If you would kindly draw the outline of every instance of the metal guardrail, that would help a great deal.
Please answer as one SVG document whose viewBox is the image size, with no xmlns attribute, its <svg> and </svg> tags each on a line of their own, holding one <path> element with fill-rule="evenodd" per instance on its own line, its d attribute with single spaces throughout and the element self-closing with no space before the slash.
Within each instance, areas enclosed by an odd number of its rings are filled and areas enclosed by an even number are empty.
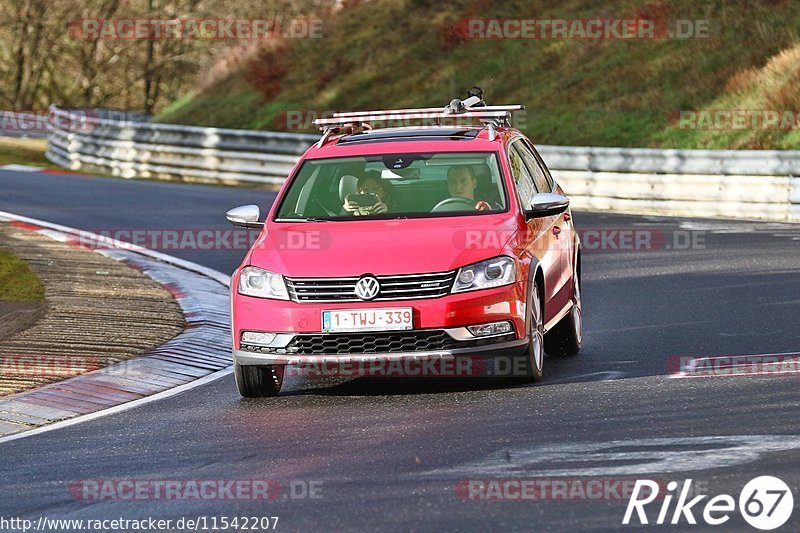
<svg viewBox="0 0 800 533">
<path fill-rule="evenodd" d="M 227 129 L 127 121 L 121 122 L 92 116 L 70 115 L 70 111 L 51 106 L 50 112 L 60 119 L 55 123 L 68 125 L 63 129 L 54 130 L 49 137 L 46 158 L 59 165 L 74 170 L 88 170 L 129 178 L 136 177 L 229 182 L 255 182 L 279 184 L 283 182 L 299 157 L 318 137 L 314 135 L 299 135 L 287 133 Z"/>
<path fill-rule="evenodd" d="M 562 170 L 585 170 L 611 172 L 631 172 L 669 174 L 743 175 L 792 176 L 800 175 L 800 151 L 758 150 L 698 150 L 590 147 L 540 146 L 539 151 L 550 167 Z"/>
<path fill-rule="evenodd" d="M 654 214 L 726 217 L 800 221 L 800 151 L 698 150 L 539 146 L 539 151 L 556 179 L 568 193 L 575 207 Z M 74 170 L 88 170 L 123 177 L 149 177 L 233 183 L 252 182 L 279 184 L 283 182 L 303 152 L 320 138 L 314 135 L 135 122 L 120 122 L 95 116 L 71 115 L 69 111 L 52 106 L 51 111 L 67 128 L 53 131 L 48 140 L 47 158 L 58 165 Z"/>
</svg>

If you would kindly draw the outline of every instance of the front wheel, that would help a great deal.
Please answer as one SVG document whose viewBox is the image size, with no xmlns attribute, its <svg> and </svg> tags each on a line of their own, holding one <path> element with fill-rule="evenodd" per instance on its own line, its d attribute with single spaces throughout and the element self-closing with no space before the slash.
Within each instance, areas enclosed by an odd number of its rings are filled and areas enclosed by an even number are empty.
<svg viewBox="0 0 800 533">
<path fill-rule="evenodd" d="M 267 397 L 276 396 L 279 394 L 283 381 L 285 365 L 265 366 L 245 366 L 234 362 L 234 374 L 237 387 L 241 396 L 248 398 Z"/>
<path fill-rule="evenodd" d="M 525 352 L 525 366 L 526 370 L 525 381 L 534 382 L 540 381 L 543 377 L 544 343 L 544 333 L 543 312 L 538 285 L 534 283 L 531 289 L 530 302 L 527 319 L 529 340 Z"/>
<path fill-rule="evenodd" d="M 560 356 L 576 355 L 580 351 L 582 343 L 582 309 L 579 278 L 577 272 L 573 274 L 573 294 L 572 307 L 570 311 L 546 336 L 546 350 L 548 354 Z"/>
</svg>

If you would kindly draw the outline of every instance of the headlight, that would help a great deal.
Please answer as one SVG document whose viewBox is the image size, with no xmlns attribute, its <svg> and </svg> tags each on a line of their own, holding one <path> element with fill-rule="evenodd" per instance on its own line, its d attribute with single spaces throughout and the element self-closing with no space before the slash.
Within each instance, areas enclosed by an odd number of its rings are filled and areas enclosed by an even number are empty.
<svg viewBox="0 0 800 533">
<path fill-rule="evenodd" d="M 260 268 L 249 266 L 242 269 L 239 279 L 238 290 L 240 294 L 256 297 L 285 300 L 289 300 L 288 293 L 282 276 Z"/>
<path fill-rule="evenodd" d="M 497 287 L 511 284 L 516 282 L 516 267 L 515 262 L 511 257 L 501 256 L 460 268 L 457 274 L 452 293 L 462 292 Z"/>
</svg>

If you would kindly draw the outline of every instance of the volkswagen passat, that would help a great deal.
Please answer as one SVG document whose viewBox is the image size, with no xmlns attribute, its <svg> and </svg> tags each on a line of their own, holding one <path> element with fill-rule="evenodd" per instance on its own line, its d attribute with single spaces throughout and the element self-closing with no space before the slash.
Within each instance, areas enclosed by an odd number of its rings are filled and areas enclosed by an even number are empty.
<svg viewBox="0 0 800 533">
<path fill-rule="evenodd" d="M 415 110 L 420 117 L 444 115 L 476 120 L 479 124 L 369 129 L 365 122 L 376 117 L 392 119 L 398 111 L 343 114 L 318 121 L 324 128 L 323 138 L 303 155 L 280 190 L 263 223 L 257 205 L 231 209 L 226 216 L 235 226 L 264 228 L 232 278 L 231 297 L 234 368 L 238 390 L 245 398 L 279 394 L 287 364 L 311 364 L 318 361 L 371 362 L 509 356 L 522 363 L 522 379 L 541 380 L 545 354 L 577 354 L 582 340 L 579 245 L 567 199 L 530 141 L 519 131 L 509 126 L 509 106 L 470 107 L 456 100 L 446 109 Z"/>
</svg>

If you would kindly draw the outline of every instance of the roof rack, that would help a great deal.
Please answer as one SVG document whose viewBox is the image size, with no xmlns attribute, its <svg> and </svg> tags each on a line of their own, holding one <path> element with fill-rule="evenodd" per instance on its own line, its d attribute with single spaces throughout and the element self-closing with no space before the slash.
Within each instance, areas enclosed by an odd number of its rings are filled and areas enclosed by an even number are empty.
<svg viewBox="0 0 800 533">
<path fill-rule="evenodd" d="M 337 112 L 330 118 L 315 119 L 314 123 L 319 126 L 323 134 L 316 146 L 321 147 L 333 133 L 337 133 L 346 127 L 352 132 L 358 128 L 371 129 L 370 121 L 383 121 L 425 119 L 432 119 L 435 125 L 440 125 L 443 120 L 472 118 L 481 121 L 489 131 L 489 139 L 494 140 L 496 136 L 496 129 L 504 125 L 510 126 L 511 112 L 524 109 L 523 105 L 510 105 L 486 106 L 482 99 L 483 91 L 477 87 L 473 87 L 468 93 L 469 97 L 465 100 L 454 99 L 444 108 L 439 107 L 345 112 Z"/>
<path fill-rule="evenodd" d="M 371 111 L 337 112 L 333 113 L 333 118 L 344 118 L 356 116 L 367 116 L 386 114 L 427 113 L 451 116 L 457 116 L 462 112 L 456 112 L 450 111 L 451 107 L 449 105 L 444 108 L 440 107 L 399 109 L 393 110 Z M 489 106 L 472 106 L 463 108 L 465 112 L 484 112 L 488 113 L 495 112 L 512 111 L 525 109 L 523 105 L 511 105 Z"/>
</svg>

